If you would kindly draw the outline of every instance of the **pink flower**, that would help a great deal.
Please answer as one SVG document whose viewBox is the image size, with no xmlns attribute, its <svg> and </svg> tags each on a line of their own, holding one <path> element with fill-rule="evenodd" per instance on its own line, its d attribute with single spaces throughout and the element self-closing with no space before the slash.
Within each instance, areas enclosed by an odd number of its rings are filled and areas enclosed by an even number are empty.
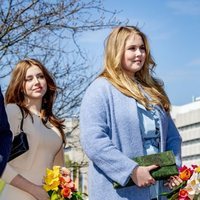
<svg viewBox="0 0 200 200">
<path fill-rule="evenodd" d="M 73 181 L 70 182 L 65 184 L 65 187 L 69 187 L 72 191 L 76 191 L 75 184 L 74 185 Z"/>
<path fill-rule="evenodd" d="M 60 170 L 61 175 L 64 176 L 70 176 L 70 170 L 64 167 L 61 167 Z"/>
<path fill-rule="evenodd" d="M 179 191 L 179 200 L 190 200 L 190 197 L 189 199 L 187 190 L 181 189 Z"/>
</svg>

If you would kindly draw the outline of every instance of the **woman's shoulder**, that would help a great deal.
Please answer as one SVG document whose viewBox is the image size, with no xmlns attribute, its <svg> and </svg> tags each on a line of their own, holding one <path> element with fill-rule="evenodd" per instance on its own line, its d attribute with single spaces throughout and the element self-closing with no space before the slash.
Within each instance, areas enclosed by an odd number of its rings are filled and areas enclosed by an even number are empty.
<svg viewBox="0 0 200 200">
<path fill-rule="evenodd" d="M 17 133 L 19 125 L 19 121 L 22 119 L 22 115 L 20 109 L 17 105 L 12 103 L 13 104 L 7 104 L 5 107 L 9 123 L 10 123 L 10 127 L 12 132 L 13 132 L 13 134 Z"/>
<path fill-rule="evenodd" d="M 103 99 L 107 97 L 108 92 L 108 88 L 110 84 L 108 80 L 102 77 L 99 77 L 95 79 L 89 86 L 86 91 L 84 95 L 83 102 L 85 102 L 93 100 L 95 102 L 99 100 L 99 99 Z"/>
<path fill-rule="evenodd" d="M 16 110 L 20 110 L 20 109 L 18 105 L 14 103 L 8 103 L 10 104 L 6 104 L 6 108 L 14 111 Z"/>
<path fill-rule="evenodd" d="M 94 91 L 98 91 L 102 90 L 105 91 L 107 87 L 108 88 L 113 86 L 112 85 L 106 78 L 102 77 L 99 77 L 97 78 L 92 82 L 88 88 L 88 90 L 90 90 L 94 92 Z"/>
<path fill-rule="evenodd" d="M 12 104 L 7 104 L 5 107 L 6 111 L 8 115 L 19 115 L 20 111 L 21 113 L 19 106 L 17 104 L 11 103 Z"/>
</svg>

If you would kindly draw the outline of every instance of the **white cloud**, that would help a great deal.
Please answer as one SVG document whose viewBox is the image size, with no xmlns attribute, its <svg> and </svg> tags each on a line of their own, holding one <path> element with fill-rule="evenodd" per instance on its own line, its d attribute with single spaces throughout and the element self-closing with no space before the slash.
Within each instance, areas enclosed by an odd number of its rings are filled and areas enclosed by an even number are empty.
<svg viewBox="0 0 200 200">
<path fill-rule="evenodd" d="M 188 63 L 190 64 L 187 65 L 192 66 L 198 66 L 199 68 L 200 64 L 200 58 L 196 58 L 198 59 L 195 59 Z"/>
<path fill-rule="evenodd" d="M 178 14 L 195 15 L 200 15 L 200 1 L 198 0 L 171 0 L 167 3 L 168 7 L 169 7 L 174 10 L 175 13 Z"/>
</svg>

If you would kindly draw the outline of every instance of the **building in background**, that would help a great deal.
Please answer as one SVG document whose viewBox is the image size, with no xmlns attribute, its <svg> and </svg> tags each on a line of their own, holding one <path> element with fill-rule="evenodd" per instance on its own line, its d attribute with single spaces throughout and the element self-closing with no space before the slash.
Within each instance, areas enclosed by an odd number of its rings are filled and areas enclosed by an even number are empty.
<svg viewBox="0 0 200 200">
<path fill-rule="evenodd" d="M 200 165 L 200 98 L 196 98 L 191 103 L 183 105 L 184 106 L 174 106 L 173 105 L 171 114 L 174 121 L 182 137 L 182 156 L 183 164 L 190 166 L 191 164 L 195 164 Z"/>
<path fill-rule="evenodd" d="M 79 132 L 80 134 L 79 125 L 79 121 L 78 117 L 74 116 L 73 117 L 65 119 L 66 130 L 65 128 L 66 138 L 67 142 L 65 148 L 65 157 L 66 165 L 71 171 L 73 180 L 75 183 L 78 190 L 82 192 L 87 194 L 88 193 L 87 182 L 87 178 L 88 160 L 81 147 L 80 143 Z"/>
</svg>

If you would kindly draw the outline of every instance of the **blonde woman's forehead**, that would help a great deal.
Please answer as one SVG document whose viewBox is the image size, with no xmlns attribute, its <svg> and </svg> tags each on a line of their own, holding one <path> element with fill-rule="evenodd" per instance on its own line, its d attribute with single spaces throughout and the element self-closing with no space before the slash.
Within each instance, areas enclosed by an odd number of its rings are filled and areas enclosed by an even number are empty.
<svg viewBox="0 0 200 200">
<path fill-rule="evenodd" d="M 134 45 L 135 44 L 140 45 L 144 45 L 144 43 L 142 37 L 138 34 L 133 34 L 135 33 L 131 34 L 127 39 L 126 42 L 126 46 L 129 45 Z"/>
</svg>

